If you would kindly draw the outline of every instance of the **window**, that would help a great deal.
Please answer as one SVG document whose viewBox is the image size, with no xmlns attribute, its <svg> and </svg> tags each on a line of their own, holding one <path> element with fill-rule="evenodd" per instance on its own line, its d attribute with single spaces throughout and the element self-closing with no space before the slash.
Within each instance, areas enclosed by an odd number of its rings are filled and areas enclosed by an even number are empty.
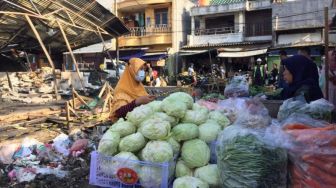
<svg viewBox="0 0 336 188">
<path fill-rule="evenodd" d="M 167 25 L 168 23 L 168 8 L 164 8 L 162 9 L 155 9 L 155 25 L 158 26 Z"/>
</svg>

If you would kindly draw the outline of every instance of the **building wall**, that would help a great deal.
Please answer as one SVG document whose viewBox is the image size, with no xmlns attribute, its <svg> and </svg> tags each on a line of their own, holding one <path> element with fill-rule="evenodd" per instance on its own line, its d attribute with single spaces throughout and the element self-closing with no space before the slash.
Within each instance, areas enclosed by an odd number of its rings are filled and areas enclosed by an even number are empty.
<svg viewBox="0 0 336 188">
<path fill-rule="evenodd" d="M 324 13 L 323 11 L 326 6 L 331 8 L 332 0 L 297 0 L 295 1 L 290 1 L 282 3 L 273 3 L 272 8 L 273 26 L 275 30 L 292 29 L 304 28 L 311 27 L 320 27 L 324 26 Z M 333 10 L 329 9 L 329 17 L 333 16 L 336 12 L 334 8 Z M 312 12 L 313 13 L 305 14 L 308 12 Z M 294 15 L 296 16 L 289 16 Z"/>
</svg>

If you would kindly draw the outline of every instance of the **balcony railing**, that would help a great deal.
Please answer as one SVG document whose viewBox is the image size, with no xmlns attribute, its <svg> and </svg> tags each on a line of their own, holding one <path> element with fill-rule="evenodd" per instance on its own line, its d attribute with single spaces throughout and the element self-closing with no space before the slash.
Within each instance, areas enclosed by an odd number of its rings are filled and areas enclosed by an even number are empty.
<svg viewBox="0 0 336 188">
<path fill-rule="evenodd" d="M 130 32 L 127 36 L 126 34 L 125 37 L 139 37 L 143 36 L 158 35 L 167 34 L 171 33 L 172 29 L 171 26 L 165 24 L 161 24 L 161 25 L 150 26 L 144 27 L 133 27 L 129 28 Z"/>
<path fill-rule="evenodd" d="M 237 27 L 223 27 L 219 28 L 203 29 L 198 29 L 195 31 L 195 35 L 197 36 L 202 35 L 215 35 L 224 34 L 233 33 L 237 33 L 239 32 L 239 28 Z"/>
</svg>

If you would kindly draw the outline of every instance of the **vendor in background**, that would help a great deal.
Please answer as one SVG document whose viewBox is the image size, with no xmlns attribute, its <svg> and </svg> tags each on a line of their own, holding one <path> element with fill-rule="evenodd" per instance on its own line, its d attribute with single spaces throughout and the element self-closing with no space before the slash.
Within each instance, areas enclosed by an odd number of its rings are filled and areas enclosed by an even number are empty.
<svg viewBox="0 0 336 188">
<path fill-rule="evenodd" d="M 160 77 L 158 72 L 156 71 L 154 75 L 153 73 L 153 78 L 154 78 L 153 82 L 153 86 L 156 87 L 161 87 L 161 82 Z"/>
<path fill-rule="evenodd" d="M 264 84 L 265 79 L 264 75 L 265 71 L 264 72 L 264 67 L 265 66 L 261 65 L 262 61 L 259 57 L 257 60 L 257 64 L 254 68 L 253 79 L 254 77 L 254 85 L 261 86 L 265 85 Z"/>
<path fill-rule="evenodd" d="M 272 84 L 272 85 L 276 83 L 279 72 L 278 67 L 277 69 L 277 64 L 273 64 L 273 68 L 271 72 L 270 84 Z"/>
<path fill-rule="evenodd" d="M 191 63 L 188 69 L 188 74 L 189 76 L 193 76 L 194 72 L 195 74 L 194 67 L 193 63 Z"/>
<path fill-rule="evenodd" d="M 281 95 L 284 100 L 290 98 L 302 95 L 304 96 L 307 102 L 310 102 L 318 99 L 323 98 L 323 95 L 318 82 L 319 81 L 314 78 L 318 77 L 318 73 L 314 71 L 314 62 L 305 57 L 301 55 L 296 55 L 283 60 L 284 70 L 283 76 L 285 80 L 289 87 L 283 89 Z"/>
<path fill-rule="evenodd" d="M 136 107 L 141 105 L 146 104 L 154 100 L 155 98 L 154 96 L 150 96 L 146 91 L 142 83 L 145 78 L 145 62 L 138 58 L 131 58 L 129 62 L 119 80 L 114 92 L 114 97 L 112 107 L 113 107 L 111 117 L 112 121 L 125 117 L 127 113 L 131 111 Z"/>
<path fill-rule="evenodd" d="M 225 77 L 226 72 L 223 65 L 221 67 L 220 65 L 220 70 L 221 78 L 224 79 L 225 79 L 226 75 Z"/>
<path fill-rule="evenodd" d="M 153 76 L 153 71 L 151 67 L 150 63 L 147 63 L 146 65 L 146 69 L 145 76 L 146 74 L 145 80 L 145 84 L 148 86 L 152 86 Z"/>
<path fill-rule="evenodd" d="M 280 68 L 279 72 L 278 87 L 280 88 L 284 88 L 288 86 L 284 80 L 283 77 L 284 68 L 283 64 L 283 60 L 287 59 L 288 58 L 287 53 L 286 51 L 282 50 L 279 52 L 280 56 Z"/>
</svg>

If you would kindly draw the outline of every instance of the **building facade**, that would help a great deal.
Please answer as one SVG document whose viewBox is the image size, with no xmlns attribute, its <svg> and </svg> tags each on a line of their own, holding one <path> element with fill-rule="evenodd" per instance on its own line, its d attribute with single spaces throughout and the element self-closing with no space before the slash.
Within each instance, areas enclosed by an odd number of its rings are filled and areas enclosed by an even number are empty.
<svg viewBox="0 0 336 188">
<path fill-rule="evenodd" d="M 178 58 L 177 54 L 181 47 L 187 43 L 187 34 L 190 29 L 190 21 L 189 10 L 195 4 L 189 0 L 122 0 L 117 3 L 118 9 L 118 17 L 122 19 L 130 31 L 130 33 L 119 38 L 118 41 L 120 50 L 142 49 L 145 52 L 142 54 L 138 54 L 139 57 L 150 63 L 155 67 L 164 67 L 166 74 L 173 75 L 177 72 Z M 137 55 L 133 54 L 125 57 L 120 57 L 121 60 L 125 60 Z"/>
<path fill-rule="evenodd" d="M 239 71 L 251 71 L 255 60 L 259 57 L 265 58 L 267 48 L 271 46 L 272 36 L 272 3 L 268 0 L 260 0 L 256 1 L 244 0 L 214 0 L 206 1 L 199 1 L 199 5 L 192 8 L 190 13 L 192 22 L 192 26 L 191 33 L 188 37 L 188 45 L 183 48 L 181 55 L 184 59 L 184 67 L 191 62 L 197 64 L 195 56 L 205 57 L 200 62 L 210 64 L 217 63 L 225 66 L 227 71 L 233 73 Z"/>
<path fill-rule="evenodd" d="M 321 62 L 321 58 L 324 53 L 324 30 L 325 26 L 324 19 L 324 8 L 329 7 L 329 19 L 330 21 L 335 14 L 335 9 L 333 9 L 333 0 L 294 0 L 290 1 L 278 0 L 272 4 L 273 30 L 273 43 L 270 51 L 268 60 L 269 64 L 279 63 L 279 50 L 285 50 L 288 55 L 292 55 L 297 54 L 299 49 L 304 47 L 310 49 L 313 60 L 318 64 Z M 330 46 L 334 46 L 335 42 L 335 34 L 329 35 L 330 41 Z"/>
</svg>

